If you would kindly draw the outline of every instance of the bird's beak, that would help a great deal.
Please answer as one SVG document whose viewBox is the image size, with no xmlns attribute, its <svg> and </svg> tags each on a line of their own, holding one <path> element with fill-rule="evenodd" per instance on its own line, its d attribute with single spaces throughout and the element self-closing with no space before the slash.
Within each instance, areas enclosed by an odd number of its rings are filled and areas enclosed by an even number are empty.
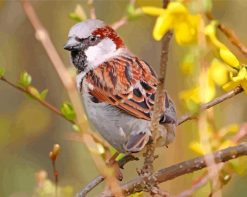
<svg viewBox="0 0 247 197">
<path fill-rule="evenodd" d="M 64 49 L 70 51 L 75 51 L 80 49 L 81 47 L 81 43 L 78 41 L 73 37 L 69 37 L 68 41 L 67 42 L 64 46 Z"/>
</svg>

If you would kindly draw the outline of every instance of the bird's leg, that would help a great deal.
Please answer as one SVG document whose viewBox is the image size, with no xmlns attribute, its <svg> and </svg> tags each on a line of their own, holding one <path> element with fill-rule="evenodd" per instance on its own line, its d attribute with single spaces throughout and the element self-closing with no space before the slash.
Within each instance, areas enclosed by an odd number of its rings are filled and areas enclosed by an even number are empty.
<svg viewBox="0 0 247 197">
<path fill-rule="evenodd" d="M 120 168 L 117 161 L 116 162 L 116 158 L 120 155 L 119 154 L 117 151 L 116 153 L 114 153 L 106 163 L 108 166 L 114 169 L 114 171 L 116 178 L 120 181 L 122 181 L 123 177 L 122 172 L 121 174 Z"/>
<path fill-rule="evenodd" d="M 138 158 L 133 156 L 132 154 L 131 156 L 131 153 L 125 155 L 120 159 L 117 161 L 116 159 L 119 155 L 120 154 L 116 152 L 107 162 L 107 165 L 113 168 L 115 172 L 117 178 L 121 181 L 123 178 L 123 176 L 120 169 L 124 169 L 124 165 L 129 162 L 131 161 L 135 161 L 139 160 Z"/>
</svg>

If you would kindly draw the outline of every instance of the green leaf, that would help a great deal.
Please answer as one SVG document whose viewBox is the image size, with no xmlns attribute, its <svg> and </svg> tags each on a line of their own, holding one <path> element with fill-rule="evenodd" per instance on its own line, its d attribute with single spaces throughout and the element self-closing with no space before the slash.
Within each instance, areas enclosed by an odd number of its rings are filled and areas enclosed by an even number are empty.
<svg viewBox="0 0 247 197">
<path fill-rule="evenodd" d="M 0 78 L 4 76 L 5 72 L 5 68 L 1 67 L 0 68 Z"/>
<path fill-rule="evenodd" d="M 69 18 L 76 21 L 76 22 L 80 22 L 87 19 L 87 17 L 83 8 L 81 5 L 77 4 L 75 9 L 73 13 L 72 11 L 69 15 Z"/>
<path fill-rule="evenodd" d="M 24 73 L 21 73 L 19 82 L 21 86 L 24 86 L 22 87 L 26 88 L 31 84 L 32 80 L 32 78 L 30 74 L 26 72 L 22 72 Z"/>
<path fill-rule="evenodd" d="M 48 89 L 44 89 L 40 94 L 40 99 L 44 101 L 45 100 L 48 93 Z"/>
<path fill-rule="evenodd" d="M 74 120 L 76 117 L 76 115 L 73 108 L 71 104 L 67 103 L 63 103 L 60 110 L 61 110 L 62 114 L 64 115 L 66 119 L 70 120 Z"/>
<path fill-rule="evenodd" d="M 69 14 L 69 18 L 77 22 L 81 22 L 82 21 L 81 18 L 75 13 L 73 12 Z"/>
<path fill-rule="evenodd" d="M 28 90 L 31 94 L 32 95 L 37 98 L 40 99 L 40 94 L 38 90 L 34 87 L 33 86 L 30 86 L 29 85 Z"/>
<path fill-rule="evenodd" d="M 80 129 L 78 125 L 74 124 L 73 123 L 72 127 L 76 132 L 80 132 Z"/>
<path fill-rule="evenodd" d="M 134 20 L 138 18 L 142 13 L 141 9 L 136 9 L 133 4 L 129 4 L 127 7 L 127 12 L 129 21 L 130 20 Z"/>
<path fill-rule="evenodd" d="M 212 8 L 212 0 L 203 0 L 202 5 L 203 3 L 204 11 L 205 12 L 211 12 Z"/>
<path fill-rule="evenodd" d="M 125 155 L 126 154 L 120 153 L 119 154 L 115 160 L 118 161 L 122 159 Z"/>
</svg>

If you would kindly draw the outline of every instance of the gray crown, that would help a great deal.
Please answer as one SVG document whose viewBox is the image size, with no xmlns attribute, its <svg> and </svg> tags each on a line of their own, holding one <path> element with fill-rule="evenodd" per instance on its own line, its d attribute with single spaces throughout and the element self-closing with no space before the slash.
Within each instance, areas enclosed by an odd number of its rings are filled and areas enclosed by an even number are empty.
<svg viewBox="0 0 247 197">
<path fill-rule="evenodd" d="M 102 21 L 97 19 L 89 19 L 82 22 L 76 24 L 71 28 L 69 32 L 68 37 L 73 37 L 75 36 L 81 38 L 86 38 L 90 36 L 92 32 L 99 28 L 106 26 L 104 25 L 106 24 Z"/>
</svg>

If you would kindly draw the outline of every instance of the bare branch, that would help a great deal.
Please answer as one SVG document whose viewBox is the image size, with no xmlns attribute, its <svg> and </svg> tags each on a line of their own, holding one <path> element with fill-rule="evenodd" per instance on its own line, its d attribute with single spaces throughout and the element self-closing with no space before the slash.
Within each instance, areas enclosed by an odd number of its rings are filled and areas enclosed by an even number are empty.
<svg viewBox="0 0 247 197">
<path fill-rule="evenodd" d="M 77 193 L 76 197 L 83 197 L 93 189 L 99 184 L 105 180 L 105 179 L 102 175 L 98 176 L 94 179 L 88 184 L 81 189 L 81 191 Z M 118 162 L 119 167 L 122 168 L 124 167 L 124 165 L 131 161 L 134 161 L 139 159 L 131 155 L 127 155 L 125 156 L 121 159 Z"/>
<path fill-rule="evenodd" d="M 242 92 L 243 92 L 243 90 L 241 86 L 238 86 L 236 87 L 232 90 L 224 94 L 201 106 L 201 111 L 208 109 L 218 104 L 222 103 L 222 102 L 231 98 L 237 95 Z M 177 125 L 179 125 L 189 120 L 194 119 L 197 115 L 197 113 L 193 114 L 186 114 L 184 115 L 178 120 Z"/>
<path fill-rule="evenodd" d="M 97 18 L 96 13 L 96 11 L 94 5 L 94 0 L 88 0 L 87 4 L 89 5 L 90 9 L 90 18 L 92 19 L 96 19 Z"/>
<path fill-rule="evenodd" d="M 247 143 L 242 143 L 242 144 L 224 149 L 211 154 L 208 154 L 204 156 L 195 158 L 190 160 L 179 163 L 166 168 L 164 168 L 156 172 L 154 175 L 157 180 L 157 183 L 161 183 L 178 177 L 201 169 L 206 167 L 210 167 L 212 166 L 207 166 L 205 159 L 205 157 L 213 157 L 215 161 L 216 164 L 223 162 L 243 156 L 247 155 Z M 145 190 L 146 186 L 146 184 L 143 178 L 142 177 L 138 177 L 134 179 L 123 185 L 122 188 L 123 189 L 125 194 L 127 195 Z"/>
<path fill-rule="evenodd" d="M 117 21 L 110 26 L 115 30 L 119 29 L 119 28 L 128 23 L 128 17 L 126 16 L 124 16 Z"/>
<path fill-rule="evenodd" d="M 128 22 L 129 21 L 127 16 L 122 16 L 119 20 L 112 24 L 111 27 L 115 30 L 116 30 L 123 26 L 124 24 L 125 26 Z M 135 5 L 135 1 L 137 0 L 129 0 L 129 4 L 133 6 Z"/>
<path fill-rule="evenodd" d="M 76 197 L 85 197 L 87 194 L 88 193 L 93 189 L 99 184 L 104 181 L 104 177 L 102 176 L 97 176 L 97 177 L 90 182 L 90 183 L 85 186 L 84 186 L 82 190 L 76 194 Z"/>
<path fill-rule="evenodd" d="M 151 119 L 151 125 L 150 129 L 152 134 L 152 139 L 153 139 L 152 143 L 147 144 L 145 153 L 143 154 L 144 158 L 144 165 L 141 171 L 143 175 L 148 176 L 150 176 L 153 172 L 153 162 L 155 159 L 155 154 L 154 156 L 156 139 L 158 138 L 158 130 L 160 118 L 161 114 L 164 113 L 165 109 L 160 106 L 164 106 L 165 98 L 165 79 L 167 67 L 168 57 L 168 53 L 169 45 L 172 35 L 171 31 L 168 31 L 164 37 L 163 36 L 162 43 L 161 56 L 160 69 L 159 73 L 160 73 L 159 81 L 156 92 L 155 97 L 155 102 L 153 107 L 153 111 Z M 164 7 L 165 9 L 169 2 L 169 0 L 163 0 L 163 9 Z M 155 181 L 152 183 L 155 184 Z"/>
</svg>

